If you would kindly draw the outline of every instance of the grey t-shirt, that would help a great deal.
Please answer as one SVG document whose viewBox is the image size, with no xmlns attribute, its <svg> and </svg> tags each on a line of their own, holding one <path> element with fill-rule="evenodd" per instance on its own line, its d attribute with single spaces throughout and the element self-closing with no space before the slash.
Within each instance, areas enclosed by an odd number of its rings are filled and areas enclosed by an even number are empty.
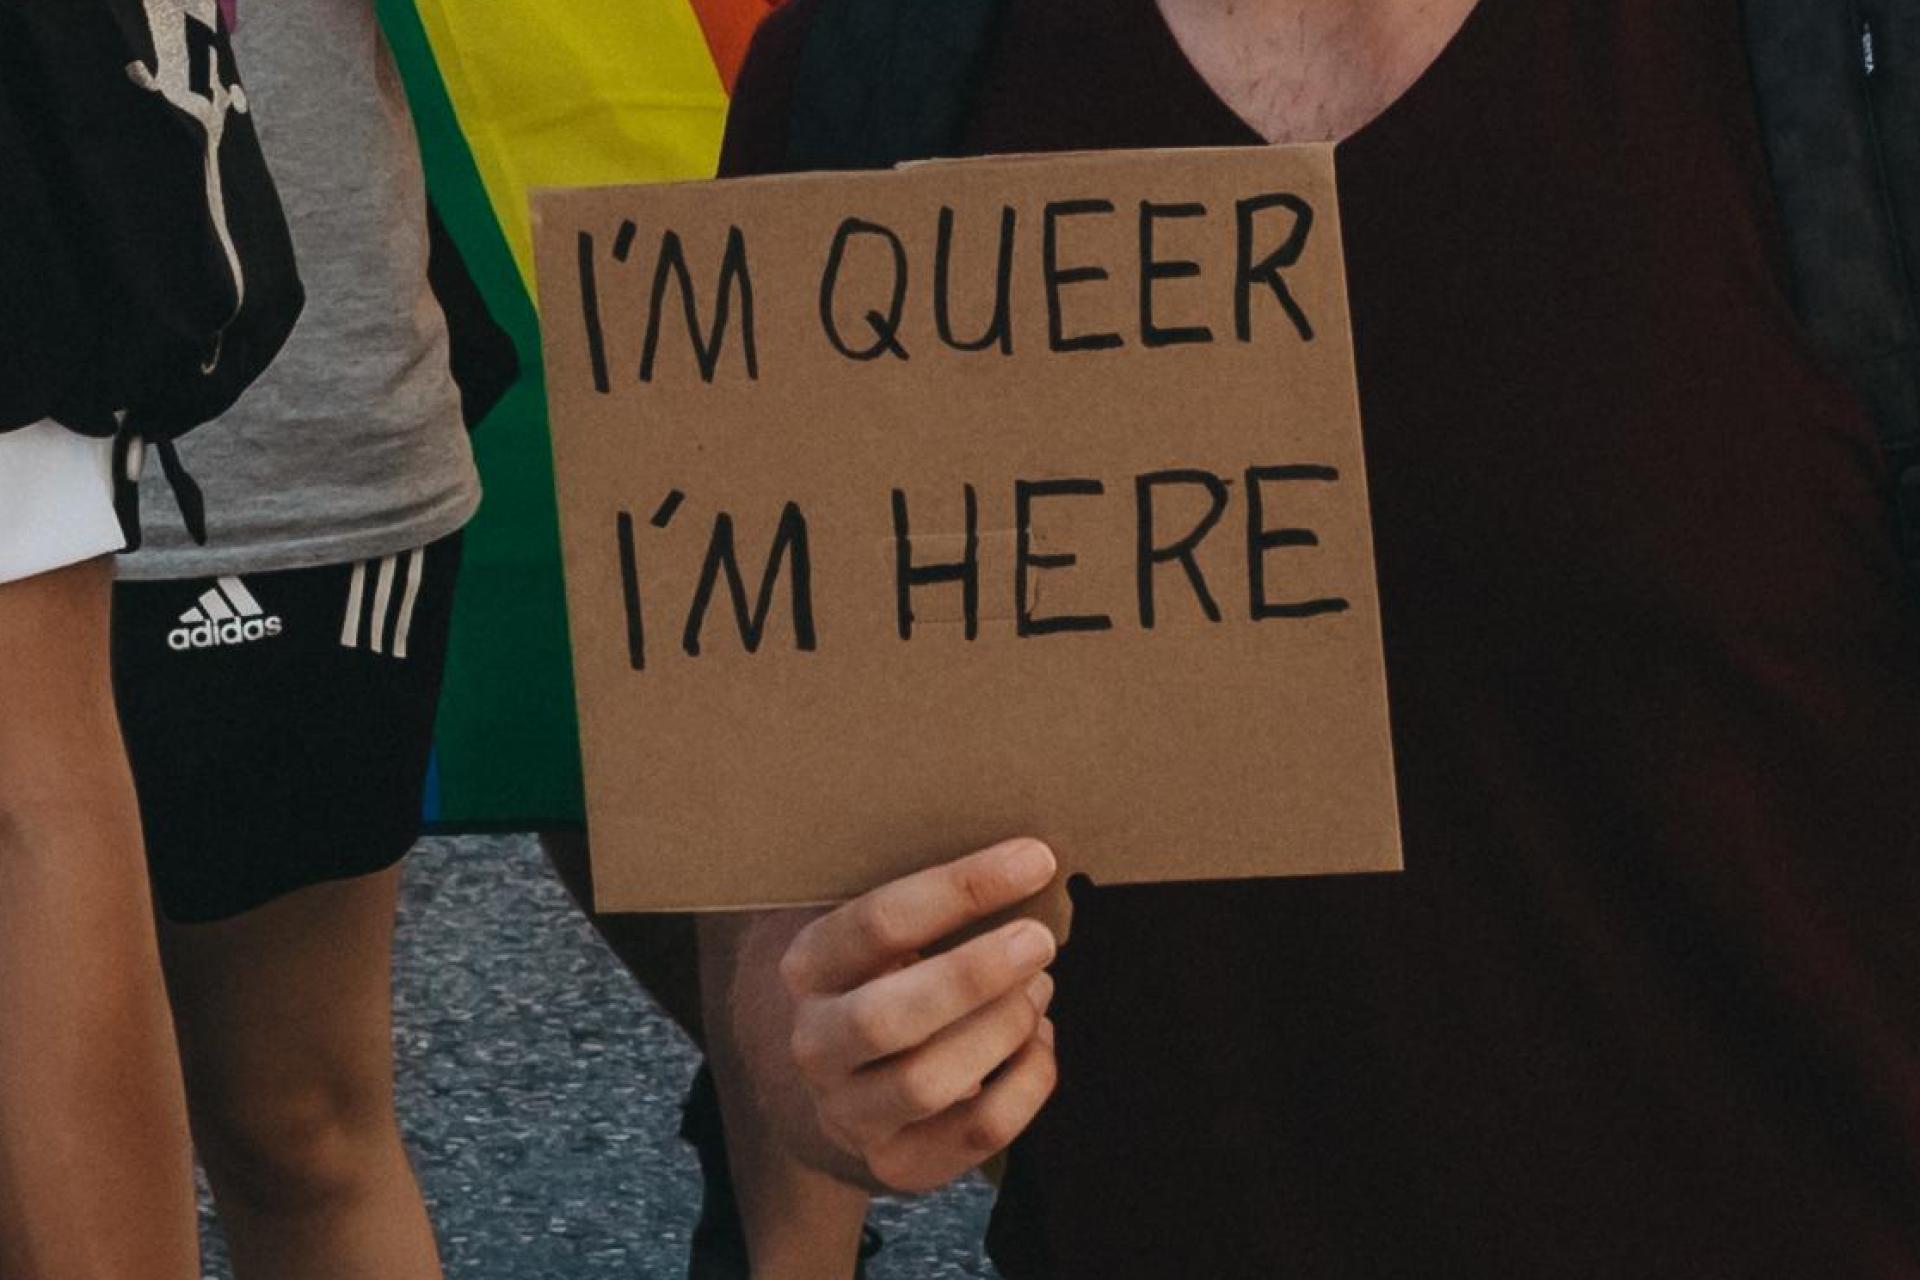
<svg viewBox="0 0 1920 1280">
<path fill-rule="evenodd" d="M 235 42 L 260 140 L 285 206 L 309 302 L 281 357 L 229 413 L 181 438 L 180 456 L 206 495 L 208 546 L 193 545 L 151 450 L 141 488 L 145 548 L 121 559 L 121 577 L 158 579 L 238 574 L 353 562 L 419 547 L 461 528 L 479 504 L 479 485 L 449 369 L 445 320 L 428 288 L 425 197 L 418 151 L 399 80 L 368 0 L 274 0 L 243 6 Z"/>
</svg>

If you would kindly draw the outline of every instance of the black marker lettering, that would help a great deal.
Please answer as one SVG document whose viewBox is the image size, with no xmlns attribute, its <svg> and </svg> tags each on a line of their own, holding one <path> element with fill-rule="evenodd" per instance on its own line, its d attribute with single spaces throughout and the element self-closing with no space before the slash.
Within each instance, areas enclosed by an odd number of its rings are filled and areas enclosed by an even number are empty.
<svg viewBox="0 0 1920 1280">
<path fill-rule="evenodd" d="M 1268 285 L 1293 323 L 1302 341 L 1312 341 L 1315 335 L 1311 323 L 1294 298 L 1281 273 L 1296 264 L 1305 248 L 1314 220 L 1313 210 L 1303 199 L 1290 194 L 1279 193 L 1243 199 L 1237 203 L 1237 268 L 1235 284 L 1236 333 L 1240 342 L 1252 341 L 1251 296 L 1255 284 Z M 1278 207 L 1294 214 L 1292 225 L 1282 244 L 1255 263 L 1253 246 L 1256 218 L 1260 213 Z"/>
<path fill-rule="evenodd" d="M 1015 486 L 1016 528 L 1015 592 L 1016 596 L 1016 633 L 1022 637 L 1068 632 L 1097 632 L 1112 629 L 1112 619 L 1105 615 L 1062 615 L 1037 619 L 1031 612 L 1029 600 L 1029 577 L 1031 569 L 1058 569 L 1073 566 L 1077 558 L 1071 553 L 1038 554 L 1032 553 L 1032 504 L 1035 499 L 1053 496 L 1097 496 L 1104 493 L 1104 485 L 1093 479 L 1064 479 L 1045 481 L 1017 480 Z"/>
<path fill-rule="evenodd" d="M 822 279 L 819 302 L 820 317 L 824 332 L 836 350 L 852 361 L 869 361 L 889 353 L 902 361 L 910 358 L 899 339 L 908 284 L 908 261 L 905 247 L 896 233 L 882 225 L 851 217 L 844 220 L 836 231 Z M 841 334 L 834 316 L 835 297 L 847 248 L 853 236 L 859 234 L 881 236 L 889 244 L 894 264 L 892 296 L 887 313 L 869 310 L 864 317 L 876 338 L 871 346 L 856 350 L 848 345 Z"/>
<path fill-rule="evenodd" d="M 1103 198 L 1048 202 L 1044 211 L 1043 248 L 1043 272 L 1049 320 L 1050 349 L 1060 352 L 1113 349 L 1124 345 L 1119 333 L 1107 332 L 1065 336 L 1062 310 L 1062 288 L 1068 284 L 1106 280 L 1109 274 L 1104 268 L 1092 266 L 1061 268 L 1059 264 L 1059 220 L 1068 217 L 1114 212 L 1114 205 Z"/>
<path fill-rule="evenodd" d="M 1245 474 L 1248 508 L 1247 539 L 1250 615 L 1256 621 L 1278 618 L 1305 618 L 1348 611 L 1350 604 L 1345 598 L 1332 597 L 1276 604 L 1267 598 L 1265 575 L 1265 552 L 1280 547 L 1314 547 L 1320 545 L 1316 533 L 1304 528 L 1266 528 L 1262 483 L 1290 481 L 1337 482 L 1340 473 L 1332 467 L 1313 465 L 1250 467 Z"/>
<path fill-rule="evenodd" d="M 896 581 L 898 630 L 901 640 L 911 639 L 914 619 L 911 603 L 911 590 L 917 586 L 959 581 L 962 587 L 965 635 L 968 640 L 977 638 L 979 625 L 979 548 L 977 498 L 974 486 L 964 486 L 966 540 L 963 558 L 960 562 L 914 565 L 911 552 L 911 538 L 906 494 L 897 488 L 891 493 L 896 546 Z"/>
<path fill-rule="evenodd" d="M 584 325 L 594 386 L 598 393 L 610 394 L 610 384 L 598 298 L 594 239 L 590 233 L 583 231 L 578 234 L 578 265 Z"/>
<path fill-rule="evenodd" d="M 705 339 L 701 337 L 694 285 L 679 235 L 671 230 L 664 234 L 652 284 L 648 325 L 646 330 L 639 376 L 642 382 L 652 382 L 660 335 L 662 306 L 670 277 L 677 278 L 685 319 L 703 382 L 713 382 L 730 321 L 732 300 L 737 290 L 741 304 L 743 352 L 748 379 L 757 379 L 757 360 L 754 327 L 752 285 L 743 233 L 737 226 L 730 228 L 718 280 L 713 327 Z"/>
<path fill-rule="evenodd" d="M 781 563 L 790 555 L 790 578 L 797 649 L 810 652 L 818 647 L 812 612 L 809 550 L 806 521 L 797 505 L 789 501 L 784 508 L 761 581 L 757 600 L 751 609 L 735 550 L 732 517 L 724 512 L 718 516 L 684 631 L 683 647 L 688 656 L 699 656 L 704 619 L 720 574 L 726 575 L 734 612 L 746 652 L 757 653 L 769 615 Z"/>
<path fill-rule="evenodd" d="M 677 488 L 671 490 L 656 510 L 650 522 L 657 529 L 666 529 L 684 501 L 686 495 Z"/>
<path fill-rule="evenodd" d="M 630 667 L 637 672 L 645 669 L 644 631 L 634 538 L 634 522 L 630 513 L 622 511 L 617 514 L 617 539 L 626 623 L 627 644 Z"/>
<path fill-rule="evenodd" d="M 1161 328 L 1154 320 L 1154 284 L 1158 280 L 1195 278 L 1201 274 L 1200 264 L 1190 260 L 1157 260 L 1154 255 L 1154 224 L 1157 219 L 1205 217 L 1206 205 L 1198 203 L 1158 204 L 1142 201 L 1140 205 L 1139 237 L 1140 241 L 1140 326 L 1143 346 L 1150 348 L 1212 342 L 1212 328 L 1201 326 Z"/>
<path fill-rule="evenodd" d="M 1156 622 L 1154 567 L 1175 560 L 1181 565 L 1208 620 L 1217 623 L 1222 620 L 1222 614 L 1195 560 L 1195 550 L 1220 522 L 1229 503 L 1226 481 L 1211 472 L 1194 469 L 1175 469 L 1140 475 L 1136 481 L 1138 551 L 1136 569 L 1140 623 L 1144 629 L 1152 629 Z M 1166 547 L 1155 546 L 1154 489 L 1164 485 L 1198 485 L 1206 490 L 1211 501 L 1207 513 L 1190 532 Z"/>
<path fill-rule="evenodd" d="M 1011 206 L 1003 206 L 997 261 L 994 310 L 988 327 L 979 339 L 959 340 L 953 334 L 950 295 L 951 254 L 954 225 L 954 210 L 944 206 L 939 214 L 935 269 L 934 296 L 935 319 L 940 338 L 948 347 L 967 352 L 980 351 L 997 344 L 1003 354 L 1012 355 L 1013 346 L 1010 310 L 1012 273 L 1017 211 Z"/>
</svg>

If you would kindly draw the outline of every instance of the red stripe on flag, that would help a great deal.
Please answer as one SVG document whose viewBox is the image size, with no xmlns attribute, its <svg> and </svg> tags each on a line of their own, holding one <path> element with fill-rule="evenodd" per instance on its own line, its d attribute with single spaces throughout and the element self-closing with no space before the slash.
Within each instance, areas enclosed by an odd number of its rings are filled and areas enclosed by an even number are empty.
<svg viewBox="0 0 1920 1280">
<path fill-rule="evenodd" d="M 691 5 L 700 23 L 707 43 L 723 83 L 730 94 L 757 25 L 781 0 L 691 0 Z"/>
</svg>

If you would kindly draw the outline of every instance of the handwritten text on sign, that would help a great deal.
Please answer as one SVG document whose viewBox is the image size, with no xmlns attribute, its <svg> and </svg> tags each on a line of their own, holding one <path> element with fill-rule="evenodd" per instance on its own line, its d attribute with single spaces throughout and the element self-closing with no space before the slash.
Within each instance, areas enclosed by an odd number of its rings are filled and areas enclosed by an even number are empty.
<svg viewBox="0 0 1920 1280">
<path fill-rule="evenodd" d="M 1331 156 L 1324 148 L 945 163 L 890 173 L 548 194 L 538 203 L 542 299 L 598 880 L 603 907 L 721 907 L 826 900 L 1015 829 L 1051 838 L 1068 866 L 1110 881 L 1389 868 L 1398 864 L 1385 707 Z"/>
</svg>

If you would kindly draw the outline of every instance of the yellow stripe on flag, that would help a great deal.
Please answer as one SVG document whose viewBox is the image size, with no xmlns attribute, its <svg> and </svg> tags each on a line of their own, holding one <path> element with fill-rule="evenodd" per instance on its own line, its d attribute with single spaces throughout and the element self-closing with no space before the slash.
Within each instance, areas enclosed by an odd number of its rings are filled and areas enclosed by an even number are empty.
<svg viewBox="0 0 1920 1280">
<path fill-rule="evenodd" d="M 418 0 L 418 8 L 450 99 L 522 277 L 533 294 L 528 195 L 534 188 L 685 180 L 712 176 L 728 100 L 699 18 L 687 0 Z"/>
</svg>

